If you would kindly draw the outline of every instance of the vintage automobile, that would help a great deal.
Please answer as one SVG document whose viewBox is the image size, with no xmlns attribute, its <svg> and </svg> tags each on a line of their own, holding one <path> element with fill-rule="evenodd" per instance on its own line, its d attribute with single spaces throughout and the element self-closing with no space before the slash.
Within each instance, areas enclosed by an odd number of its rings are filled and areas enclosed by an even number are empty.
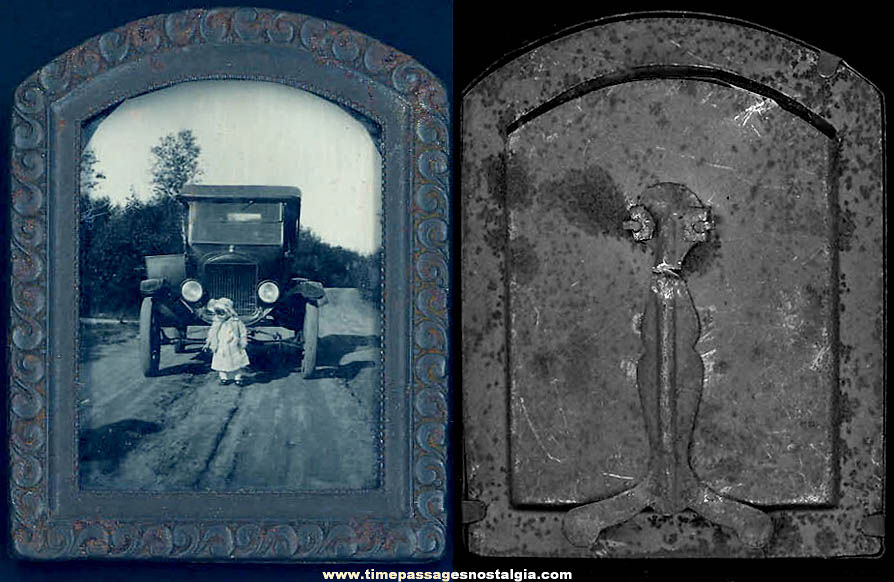
<svg viewBox="0 0 894 582">
<path fill-rule="evenodd" d="M 184 253 L 145 257 L 146 278 L 139 285 L 143 298 L 140 315 L 140 358 L 144 376 L 158 374 L 162 345 L 173 344 L 176 353 L 183 353 L 189 344 L 203 344 L 205 333 L 189 335 L 190 326 L 210 326 L 212 318 L 205 306 L 211 298 L 230 297 L 239 316 L 248 328 L 250 343 L 294 344 L 301 351 L 301 375 L 307 378 L 315 369 L 320 307 L 327 301 L 323 285 L 302 277 L 292 269 L 292 257 L 296 250 L 300 210 L 300 191 L 295 187 L 186 185 L 178 197 L 185 207 L 183 221 Z"/>
</svg>

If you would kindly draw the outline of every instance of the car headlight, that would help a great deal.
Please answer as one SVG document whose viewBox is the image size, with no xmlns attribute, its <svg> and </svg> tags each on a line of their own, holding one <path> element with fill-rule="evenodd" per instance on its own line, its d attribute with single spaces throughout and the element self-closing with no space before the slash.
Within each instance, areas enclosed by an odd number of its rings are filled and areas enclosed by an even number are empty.
<svg viewBox="0 0 894 582">
<path fill-rule="evenodd" d="M 181 296 L 187 301 L 193 303 L 199 301 L 203 294 L 203 286 L 196 280 L 192 279 L 188 279 L 181 284 Z"/>
<path fill-rule="evenodd" d="M 274 282 L 270 281 L 265 281 L 258 286 L 258 297 L 265 303 L 275 303 L 279 297 L 280 293 L 278 285 Z"/>
</svg>

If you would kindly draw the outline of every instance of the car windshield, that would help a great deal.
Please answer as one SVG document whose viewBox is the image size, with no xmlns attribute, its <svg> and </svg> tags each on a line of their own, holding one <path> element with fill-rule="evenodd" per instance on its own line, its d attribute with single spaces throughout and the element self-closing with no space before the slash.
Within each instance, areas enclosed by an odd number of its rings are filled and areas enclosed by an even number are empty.
<svg viewBox="0 0 894 582">
<path fill-rule="evenodd" d="M 216 244 L 281 245 L 283 241 L 283 204 L 276 202 L 239 202 L 191 201 L 189 205 L 189 216 L 188 239 L 191 244 L 211 243 Z"/>
</svg>

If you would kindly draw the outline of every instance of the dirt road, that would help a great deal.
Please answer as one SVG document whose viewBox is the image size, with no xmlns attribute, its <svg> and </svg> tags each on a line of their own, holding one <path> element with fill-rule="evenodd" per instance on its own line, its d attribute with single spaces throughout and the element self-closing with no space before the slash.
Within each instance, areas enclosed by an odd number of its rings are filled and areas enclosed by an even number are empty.
<svg viewBox="0 0 894 582">
<path fill-rule="evenodd" d="M 379 320 L 377 311 L 354 289 L 328 289 L 330 303 L 321 309 L 317 373 L 306 380 L 299 375 L 300 354 L 268 347 L 248 350 L 252 362 L 248 386 L 219 385 L 216 374 L 209 369 L 208 357 L 192 346 L 186 354 L 175 354 L 172 346 L 162 346 L 160 377 L 144 378 L 140 370 L 137 325 L 130 323 L 82 324 L 81 385 L 79 404 L 81 485 L 90 489 L 162 490 L 355 489 L 375 487 L 379 474 L 377 440 L 380 397 Z M 202 334 L 201 328 L 191 328 L 190 334 Z"/>
</svg>

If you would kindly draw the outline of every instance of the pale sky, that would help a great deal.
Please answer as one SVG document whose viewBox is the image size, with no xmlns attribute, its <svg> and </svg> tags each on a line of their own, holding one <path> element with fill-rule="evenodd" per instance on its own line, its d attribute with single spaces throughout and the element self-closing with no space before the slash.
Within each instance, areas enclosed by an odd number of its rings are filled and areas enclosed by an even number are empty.
<svg viewBox="0 0 894 582">
<path fill-rule="evenodd" d="M 298 187 L 302 192 L 301 224 L 320 235 L 327 242 L 367 254 L 379 249 L 381 237 L 381 157 L 365 127 L 340 107 L 308 92 L 275 83 L 234 80 L 188 82 L 127 100 L 102 121 L 86 146 L 97 153 L 96 169 L 106 177 L 96 186 L 96 193 L 123 204 L 132 186 L 143 200 L 151 195 L 151 149 L 162 136 L 191 128 L 201 149 L 199 164 L 203 172 L 196 183 L 211 185 L 277 185 Z"/>
</svg>

